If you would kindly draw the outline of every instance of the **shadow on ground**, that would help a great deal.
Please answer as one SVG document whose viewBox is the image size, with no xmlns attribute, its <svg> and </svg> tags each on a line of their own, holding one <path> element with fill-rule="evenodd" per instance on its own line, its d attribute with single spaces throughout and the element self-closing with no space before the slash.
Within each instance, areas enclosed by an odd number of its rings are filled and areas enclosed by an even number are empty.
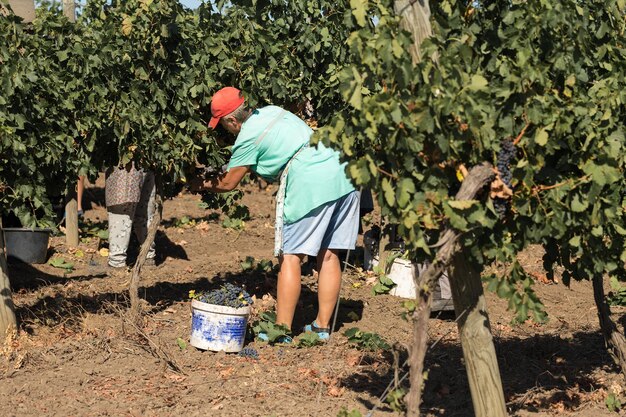
<svg viewBox="0 0 626 417">
<path fill-rule="evenodd" d="M 157 313 L 166 309 L 175 303 L 188 301 L 191 289 L 197 293 L 215 289 L 227 282 L 244 288 L 258 299 L 269 293 L 275 296 L 275 272 L 266 272 L 255 269 L 235 273 L 218 274 L 212 277 L 199 277 L 194 282 L 176 283 L 162 281 L 153 285 L 140 287 L 139 292 L 141 298 L 147 301 L 150 313 Z M 32 324 L 54 327 L 62 322 L 71 323 L 79 323 L 85 311 L 94 314 L 111 312 L 113 305 L 124 309 L 128 308 L 128 291 L 123 291 L 118 293 L 105 293 L 90 295 L 80 294 L 74 297 L 68 297 L 62 294 L 48 295 L 37 300 L 35 304 L 27 306 L 20 306 L 15 310 L 23 329 L 29 333 Z M 74 276 L 58 276 L 45 273 L 28 264 L 21 263 L 16 265 L 11 265 L 11 271 L 13 291 L 32 291 L 44 286 L 55 284 L 69 284 L 74 281 L 81 281 L 106 278 L 108 274 L 104 272 Z M 293 329 L 299 329 L 314 320 L 317 310 L 317 293 L 304 284 L 294 322 Z M 336 325 L 336 329 L 348 323 L 360 320 L 364 306 L 362 301 L 342 298 L 339 305 Z M 294 330 L 295 335 L 300 331 Z"/>
<path fill-rule="evenodd" d="M 157 230 L 155 241 L 156 264 L 159 265 L 166 261 L 168 258 L 175 259 L 189 260 L 188 256 L 184 248 L 180 245 L 174 242 L 161 230 Z M 134 237 L 129 245 L 127 263 L 129 265 L 134 265 L 136 261 L 140 247 L 136 240 Z"/>
<path fill-rule="evenodd" d="M 82 281 L 97 278 L 104 278 L 108 276 L 107 274 L 99 264 L 87 267 L 87 272 L 77 276 L 76 273 L 68 272 L 64 274 L 49 274 L 38 269 L 29 264 L 20 261 L 10 257 L 9 265 L 9 276 L 11 287 L 13 292 L 28 291 L 32 291 L 42 287 L 46 287 L 55 284 L 62 284 L 74 280 Z"/>
<path fill-rule="evenodd" d="M 584 405 L 585 395 L 601 388 L 593 376 L 597 371 L 617 372 L 609 355 L 604 348 L 603 338 L 599 332 L 579 332 L 567 339 L 558 334 L 542 334 L 523 339 L 515 338 L 495 338 L 496 350 L 509 414 L 513 415 L 522 410 L 531 412 L 549 409 L 552 403 L 563 403 L 567 409 L 572 410 Z M 442 341 L 429 351 L 426 358 L 427 380 L 423 397 L 423 412 L 437 416 L 473 416 L 472 404 L 460 346 L 456 343 Z M 126 291 L 91 295 L 81 294 L 70 297 L 61 294 L 43 295 L 34 304 L 17 306 L 16 313 L 22 329 L 30 333 L 35 326 L 55 327 L 61 325 L 79 330 L 85 313 L 114 313 L 116 308 L 127 309 L 129 296 Z M 192 282 L 181 283 L 161 282 L 140 289 L 140 296 L 148 302 L 151 314 L 161 311 L 174 303 L 188 300 L 190 290 L 209 291 L 226 282 L 245 287 L 250 293 L 259 297 L 274 290 L 275 273 L 252 269 L 238 273 L 219 274 L 212 277 L 200 277 Z M 390 366 L 367 366 L 359 372 L 345 376 L 340 384 L 353 391 L 380 397 L 394 377 L 394 369 Z M 46 274 L 27 264 L 12 264 L 9 271 L 14 291 L 28 290 L 49 284 L 104 278 L 107 274 L 98 274 L 67 277 Z M 294 326 L 294 330 L 312 320 L 316 310 L 316 290 L 304 284 Z M 341 326 L 361 318 L 363 307 L 362 301 L 341 299 L 337 321 Z M 393 363 L 390 354 L 367 354 L 366 361 L 387 364 Z M 375 404 L 363 402 L 363 406 L 371 409 Z M 407 354 L 403 354 L 399 362 L 404 363 Z M 397 374 L 401 377 L 406 373 L 405 368 Z M 401 383 L 407 388 L 408 378 Z"/>
<path fill-rule="evenodd" d="M 604 346 L 604 340 L 599 332 L 578 332 L 570 339 L 565 339 L 557 334 L 535 336 L 525 339 L 496 339 L 496 348 L 504 392 L 509 414 L 513 415 L 520 410 L 536 412 L 550 408 L 550 404 L 562 402 L 567 409 L 575 409 L 585 402 L 583 394 L 595 391 L 599 388 L 590 375 L 595 371 L 602 369 L 612 372 L 618 372 Z M 462 360 L 462 351 L 460 345 L 442 342 L 427 354 L 425 367 L 428 371 L 428 378 L 424 389 L 422 409 L 425 414 L 440 416 L 469 417 L 474 415 L 466 373 Z M 355 392 L 364 392 L 380 397 L 394 377 L 394 369 L 381 374 L 372 369 L 346 377 L 341 383 Z M 401 385 L 408 389 L 408 377 Z M 363 402 L 364 406 L 370 409 L 375 405 Z M 535 399 L 532 393 L 544 393 Z M 406 368 L 399 373 L 400 377 L 406 373 Z"/>
<path fill-rule="evenodd" d="M 275 281 L 276 282 L 275 272 L 268 273 L 257 270 L 249 270 L 238 273 L 231 273 L 219 274 L 212 277 L 202 277 L 193 282 L 185 283 L 160 282 L 150 287 L 139 289 L 142 296 L 152 305 L 158 305 L 160 309 L 165 309 L 175 302 L 188 301 L 191 289 L 197 293 L 209 291 L 217 288 L 227 282 L 245 288 L 248 293 L 259 298 L 268 293 L 276 297 Z M 315 317 L 317 306 L 317 293 L 311 290 L 307 285 L 303 285 L 293 329 L 312 321 Z M 342 299 L 340 303 L 337 321 L 337 327 L 350 322 L 361 319 L 363 308 L 363 302 L 359 300 L 350 300 Z"/>
</svg>

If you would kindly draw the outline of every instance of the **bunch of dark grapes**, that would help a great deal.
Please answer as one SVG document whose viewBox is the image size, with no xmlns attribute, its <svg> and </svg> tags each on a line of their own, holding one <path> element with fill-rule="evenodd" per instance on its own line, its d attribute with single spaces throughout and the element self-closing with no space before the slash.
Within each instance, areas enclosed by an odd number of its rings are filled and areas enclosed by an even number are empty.
<svg viewBox="0 0 626 417">
<path fill-rule="evenodd" d="M 225 164 L 224 165 L 217 167 L 219 166 L 207 166 L 200 168 L 196 168 L 196 175 L 204 177 L 206 179 L 217 175 L 222 174 L 228 170 L 228 166 L 229 165 Z"/>
<path fill-rule="evenodd" d="M 239 356 L 246 357 L 257 360 L 259 359 L 259 355 L 257 350 L 251 347 L 244 347 L 238 354 Z"/>
<path fill-rule="evenodd" d="M 512 173 L 509 166 L 516 155 L 516 147 L 510 139 L 506 139 L 501 142 L 501 147 L 497 155 L 497 167 L 501 180 L 510 188 L 512 188 Z M 506 199 L 496 197 L 494 200 L 494 207 L 501 218 L 506 212 L 508 203 Z"/>
<path fill-rule="evenodd" d="M 239 308 L 251 305 L 253 301 L 249 294 L 245 290 L 230 283 L 226 283 L 218 289 L 209 292 L 203 293 L 196 298 L 198 301 L 210 304 L 230 307 L 235 308 Z"/>
</svg>

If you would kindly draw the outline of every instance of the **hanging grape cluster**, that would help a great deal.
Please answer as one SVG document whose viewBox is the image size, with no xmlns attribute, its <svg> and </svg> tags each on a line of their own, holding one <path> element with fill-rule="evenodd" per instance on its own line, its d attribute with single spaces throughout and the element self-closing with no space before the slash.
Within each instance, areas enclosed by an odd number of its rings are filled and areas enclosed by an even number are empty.
<svg viewBox="0 0 626 417">
<path fill-rule="evenodd" d="M 512 189 L 512 173 L 510 169 L 510 165 L 516 154 L 516 147 L 510 139 L 506 139 L 502 141 L 500 150 L 497 154 L 497 161 L 496 165 L 501 179 L 506 185 L 508 187 Z M 508 207 L 508 201 L 509 200 L 497 197 L 494 200 L 494 207 L 500 217 L 504 216 Z"/>
<path fill-rule="evenodd" d="M 249 294 L 242 288 L 234 285 L 230 283 L 226 283 L 219 288 L 196 296 L 198 301 L 210 304 L 235 308 L 241 308 L 253 304 L 253 301 Z"/>
</svg>

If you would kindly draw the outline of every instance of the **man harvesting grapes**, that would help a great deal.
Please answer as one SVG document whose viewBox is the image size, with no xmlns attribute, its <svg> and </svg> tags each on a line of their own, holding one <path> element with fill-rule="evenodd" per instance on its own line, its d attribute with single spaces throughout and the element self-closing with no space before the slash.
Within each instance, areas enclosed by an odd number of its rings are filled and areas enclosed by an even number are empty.
<svg viewBox="0 0 626 417">
<path fill-rule="evenodd" d="M 275 255 L 279 257 L 280 270 L 278 279 L 277 310 L 277 323 L 290 328 L 301 289 L 301 261 L 305 255 L 316 256 L 319 274 L 318 297 L 319 308 L 317 318 L 303 330 L 316 332 L 323 341 L 329 338 L 331 318 L 338 298 L 341 281 L 339 250 L 354 249 L 359 226 L 359 194 L 347 178 L 337 152 L 322 145 L 308 147 L 312 130 L 304 121 L 288 111 L 276 106 L 271 106 L 255 109 L 248 107 L 241 92 L 234 87 L 225 87 L 214 94 L 211 104 L 212 117 L 209 126 L 214 129 L 219 124 L 236 137 L 227 171 L 209 180 L 198 179 L 191 182 L 192 189 L 198 191 L 226 192 L 234 189 L 248 172 L 252 171 L 267 180 L 280 182 L 276 200 Z M 260 338 L 268 338 L 261 333 Z"/>
</svg>

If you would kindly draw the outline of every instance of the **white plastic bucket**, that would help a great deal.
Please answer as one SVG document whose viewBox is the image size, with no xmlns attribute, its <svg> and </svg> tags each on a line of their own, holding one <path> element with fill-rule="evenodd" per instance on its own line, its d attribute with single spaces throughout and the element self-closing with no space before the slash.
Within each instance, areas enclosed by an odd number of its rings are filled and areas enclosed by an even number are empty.
<svg viewBox="0 0 626 417">
<path fill-rule="evenodd" d="M 192 319 L 190 344 L 195 347 L 201 349 L 214 351 L 239 352 L 243 347 L 245 339 L 248 317 L 250 313 L 250 307 L 235 308 L 215 305 L 202 302 L 196 300 L 192 300 Z"/>
<path fill-rule="evenodd" d="M 387 275 L 396 285 L 390 290 L 389 294 L 403 298 L 416 299 L 416 288 L 413 275 L 414 275 L 414 268 L 411 262 L 408 260 L 396 258 L 393 262 Z M 373 261 L 374 266 L 379 264 L 379 257 L 375 257 Z"/>
<path fill-rule="evenodd" d="M 388 277 L 397 285 L 391 289 L 390 294 L 399 297 L 415 299 L 416 297 L 416 288 L 414 280 L 414 267 L 410 261 L 403 259 L 395 259 L 392 265 Z"/>
</svg>

